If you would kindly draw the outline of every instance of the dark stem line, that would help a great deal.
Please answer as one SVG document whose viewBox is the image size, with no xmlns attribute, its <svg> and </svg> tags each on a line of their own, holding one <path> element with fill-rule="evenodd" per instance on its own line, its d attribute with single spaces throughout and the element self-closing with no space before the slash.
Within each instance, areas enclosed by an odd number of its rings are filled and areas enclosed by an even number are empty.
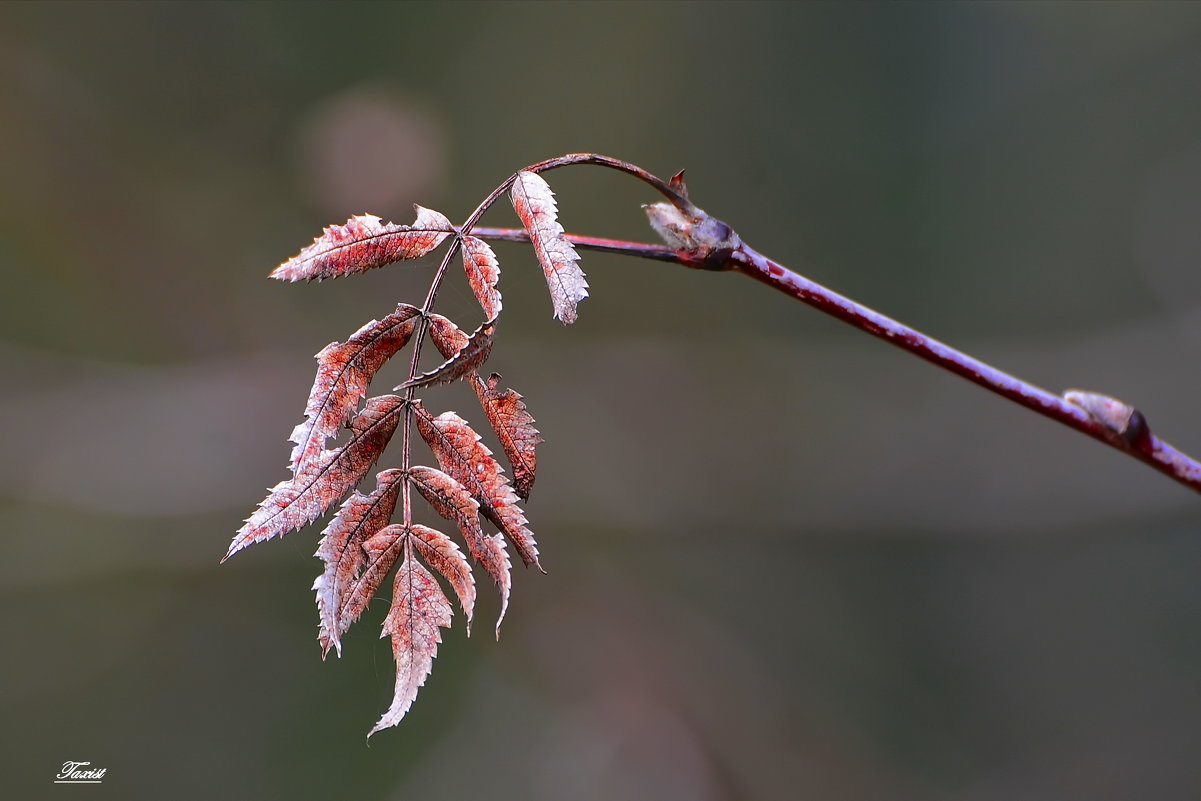
<svg viewBox="0 0 1201 801">
<path fill-rule="evenodd" d="M 592 250 L 616 253 L 675 263 L 682 263 L 681 253 L 665 246 L 572 234 L 564 235 L 575 247 Z M 490 240 L 527 243 L 531 240 L 525 229 L 486 227 L 480 226 L 472 229 L 472 234 L 481 238 Z"/>
<path fill-rule="evenodd" d="M 1201 464 L 1149 432 L 1128 441 L 1095 419 L 1082 408 L 1055 394 L 1015 377 L 833 291 L 790 270 L 743 244 L 725 257 L 724 268 L 743 273 L 791 297 L 922 358 L 1005 398 L 1098 440 L 1143 462 L 1196 491 L 1201 492 Z M 692 267 L 698 264 L 695 256 L 660 245 L 566 234 L 566 238 L 577 247 L 672 262 Z M 528 242 L 528 235 L 521 229 L 480 227 L 473 230 L 474 235 L 487 239 Z"/>
<path fill-rule="evenodd" d="M 459 251 L 462 245 L 461 237 L 456 234 L 442 259 L 436 272 L 421 308 L 422 313 L 417 322 L 413 340 L 413 348 L 406 383 L 411 381 L 420 373 L 420 355 L 428 327 L 430 314 L 451 260 Z M 408 386 L 404 391 L 405 400 L 402 439 L 402 467 L 406 472 L 402 491 L 404 524 L 408 529 L 412 524 L 411 481 L 406 473 L 411 468 L 411 451 L 412 445 L 411 424 L 413 420 L 413 407 L 412 402 L 416 387 Z"/>
</svg>

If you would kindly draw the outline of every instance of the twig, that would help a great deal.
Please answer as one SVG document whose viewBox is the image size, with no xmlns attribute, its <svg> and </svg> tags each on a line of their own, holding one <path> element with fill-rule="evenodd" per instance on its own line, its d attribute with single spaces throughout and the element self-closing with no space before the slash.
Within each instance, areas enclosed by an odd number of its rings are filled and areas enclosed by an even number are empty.
<svg viewBox="0 0 1201 801">
<path fill-rule="evenodd" d="M 740 272 L 823 312 L 905 350 L 1012 401 L 1100 441 L 1143 462 L 1196 491 L 1201 492 L 1201 464 L 1152 434 L 1140 412 L 1127 404 L 1099 394 L 1072 390 L 1061 396 L 1021 380 L 797 274 L 742 243 L 735 250 L 720 256 L 720 263 L 714 263 L 711 256 L 706 257 L 705 269 L 725 269 Z M 576 247 L 671 262 L 693 267 L 698 265 L 697 254 L 654 244 L 567 234 L 567 238 Z M 524 229 L 475 227 L 471 233 L 485 239 L 524 242 L 530 240 Z"/>
</svg>

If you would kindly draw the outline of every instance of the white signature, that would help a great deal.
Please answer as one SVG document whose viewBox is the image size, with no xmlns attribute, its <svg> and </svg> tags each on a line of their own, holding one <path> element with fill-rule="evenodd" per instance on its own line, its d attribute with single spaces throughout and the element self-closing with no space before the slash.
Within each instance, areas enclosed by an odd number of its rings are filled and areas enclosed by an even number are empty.
<svg viewBox="0 0 1201 801">
<path fill-rule="evenodd" d="M 56 776 L 55 783 L 100 783 L 108 768 L 88 768 L 92 763 L 88 761 L 67 761 L 63 763 L 61 772 Z"/>
</svg>

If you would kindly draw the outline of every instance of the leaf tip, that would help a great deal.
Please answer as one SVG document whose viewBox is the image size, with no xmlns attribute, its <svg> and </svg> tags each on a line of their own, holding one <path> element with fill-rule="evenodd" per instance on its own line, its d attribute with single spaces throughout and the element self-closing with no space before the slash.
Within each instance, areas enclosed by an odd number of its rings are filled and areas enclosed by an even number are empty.
<svg viewBox="0 0 1201 801">
<path fill-rule="evenodd" d="M 506 615 L 509 601 L 508 593 L 502 592 L 501 607 L 495 626 L 495 635 L 496 641 L 499 641 L 502 623 Z"/>
</svg>

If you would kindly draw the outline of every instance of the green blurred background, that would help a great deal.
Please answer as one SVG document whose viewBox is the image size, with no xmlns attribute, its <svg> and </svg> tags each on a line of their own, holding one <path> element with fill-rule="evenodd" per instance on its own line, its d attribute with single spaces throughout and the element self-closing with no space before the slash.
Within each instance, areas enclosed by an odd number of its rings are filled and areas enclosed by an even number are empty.
<svg viewBox="0 0 1201 801">
<path fill-rule="evenodd" d="M 459 219 L 514 168 L 569 151 L 608 152 L 666 176 L 686 166 L 694 198 L 761 252 L 1040 385 L 1108 392 L 1139 405 L 1156 431 L 1186 450 L 1201 452 L 1201 270 L 1201 7 L 1194 4 L 754 4 L 750 3 L 0 4 L 0 435 L 0 619 L 5 635 L 0 721 L 0 795 L 5 798 L 356 799 L 1193 799 L 1201 797 L 1201 502 L 1155 472 L 739 277 L 586 253 L 592 295 L 569 330 L 552 321 L 541 274 L 526 248 L 500 245 L 506 311 L 490 366 L 525 395 L 547 438 L 529 511 L 550 575 L 519 570 L 501 642 L 487 634 L 498 603 L 484 590 L 470 641 L 457 618 L 426 686 L 401 727 L 363 740 L 391 696 L 389 645 L 376 637 L 388 594 L 350 634 L 343 659 L 320 660 L 312 592 L 317 526 L 216 563 L 265 487 L 280 480 L 319 348 L 424 292 L 431 260 L 319 285 L 277 285 L 264 275 L 329 224 L 366 210 L 406 223 L 415 200 Z M 569 231 L 649 239 L 638 204 L 655 199 L 633 180 L 583 167 L 550 175 Z M 51 782 L 66 759 L 109 769 L 103 785 L 65 791 Z M 468 288 L 456 279 L 440 310 L 476 324 Z M 478 418 L 473 401 L 455 386 L 430 401 Z M 514 225 L 505 207 L 485 222 Z"/>
</svg>

